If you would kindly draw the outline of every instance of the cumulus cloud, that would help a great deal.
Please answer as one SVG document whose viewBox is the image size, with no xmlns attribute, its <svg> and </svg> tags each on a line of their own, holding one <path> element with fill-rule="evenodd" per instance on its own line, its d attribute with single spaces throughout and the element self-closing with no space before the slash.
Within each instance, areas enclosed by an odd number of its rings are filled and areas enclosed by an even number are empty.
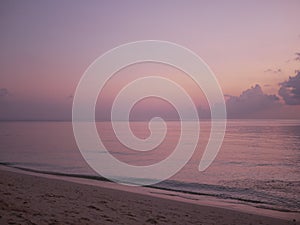
<svg viewBox="0 0 300 225">
<path fill-rule="evenodd" d="M 297 71 L 297 72 L 296 76 L 292 77 L 288 77 L 290 78 L 286 81 L 279 84 L 280 86 L 279 92 L 278 93 L 283 99 L 287 105 L 300 105 L 300 71 Z"/>
<path fill-rule="evenodd" d="M 3 98 L 9 95 L 9 93 L 7 89 L 5 88 L 0 88 L 0 98 Z"/>
<path fill-rule="evenodd" d="M 263 92 L 260 86 L 261 85 L 256 84 L 255 86 L 242 92 L 243 93 L 239 96 L 226 96 L 227 98 L 226 105 L 227 103 L 227 109 L 229 116 L 234 116 L 238 115 L 245 114 L 249 115 L 250 114 L 259 112 L 279 105 L 279 98 L 275 95 L 268 95 L 264 93 Z"/>
</svg>

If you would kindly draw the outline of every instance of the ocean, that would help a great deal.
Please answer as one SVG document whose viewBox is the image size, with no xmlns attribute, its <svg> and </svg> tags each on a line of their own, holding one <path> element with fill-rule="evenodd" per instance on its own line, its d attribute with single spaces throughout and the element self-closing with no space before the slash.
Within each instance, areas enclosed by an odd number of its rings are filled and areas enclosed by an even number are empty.
<svg viewBox="0 0 300 225">
<path fill-rule="evenodd" d="M 193 196 L 211 196 L 221 201 L 233 201 L 239 204 L 250 205 L 254 207 L 286 212 L 300 212 L 300 120 L 228 120 L 225 137 L 221 148 L 216 158 L 207 170 L 199 172 L 198 165 L 208 140 L 210 129 L 210 121 L 200 121 L 200 134 L 199 143 L 194 154 L 187 164 L 176 174 L 167 180 L 150 186 L 149 188 L 173 191 L 174 195 L 181 193 L 187 193 Z M 80 154 L 73 133 L 71 122 L 34 121 L 0 122 L 0 164 L 20 169 L 42 173 L 75 177 L 105 181 L 105 179 L 91 169 Z M 133 165 L 150 165 L 164 159 L 170 155 L 176 145 L 180 131 L 180 123 L 175 121 L 167 121 L 168 131 L 163 143 L 153 150 L 146 152 L 138 152 L 127 148 L 117 140 L 111 128 L 111 122 L 97 122 L 99 136 L 111 154 L 120 160 Z M 149 135 L 148 122 L 131 122 L 131 128 L 136 136 L 140 138 L 145 138 Z"/>
</svg>

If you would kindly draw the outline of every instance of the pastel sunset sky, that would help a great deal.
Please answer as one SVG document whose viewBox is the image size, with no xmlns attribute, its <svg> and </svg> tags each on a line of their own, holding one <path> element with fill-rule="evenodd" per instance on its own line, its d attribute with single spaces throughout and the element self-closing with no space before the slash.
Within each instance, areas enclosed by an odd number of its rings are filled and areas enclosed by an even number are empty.
<svg viewBox="0 0 300 225">
<path fill-rule="evenodd" d="M 121 44 L 141 40 L 165 40 L 187 47 L 200 56 L 214 72 L 220 84 L 227 102 L 228 116 L 232 118 L 300 118 L 300 45 L 300 1 L 296 0 L 278 1 L 274 0 L 256 1 L 65 1 L 19 1 L 3 0 L 0 5 L 0 120 L 71 120 L 72 100 L 77 84 L 87 68 L 94 60 L 107 51 Z M 103 96 L 103 111 L 97 110 L 99 120 L 108 118 L 104 115 L 117 91 L 130 80 L 140 76 L 144 71 L 163 74 L 183 83 L 201 111 L 205 114 L 205 104 L 201 93 L 190 80 L 183 81 L 179 72 L 162 66 L 138 65 L 120 72 L 107 86 Z M 172 114 L 167 104 L 152 99 L 152 110 L 157 105 L 159 109 Z M 148 104 L 142 104 L 135 109 L 136 117 L 149 111 Z M 160 106 L 166 104 L 165 108 Z"/>
</svg>

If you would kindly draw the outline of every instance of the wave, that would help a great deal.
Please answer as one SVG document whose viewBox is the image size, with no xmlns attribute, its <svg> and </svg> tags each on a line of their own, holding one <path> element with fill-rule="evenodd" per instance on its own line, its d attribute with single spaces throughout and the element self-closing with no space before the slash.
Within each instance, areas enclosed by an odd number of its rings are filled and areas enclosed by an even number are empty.
<svg viewBox="0 0 300 225">
<path fill-rule="evenodd" d="M 108 182 L 113 182 L 108 179 L 104 177 L 92 175 L 84 174 L 65 173 L 61 172 L 55 172 L 51 171 L 34 169 L 25 167 L 19 166 L 15 163 L 5 162 L 0 162 L 0 166 L 1 165 L 17 169 L 24 171 L 33 172 L 39 174 L 44 174 L 51 175 L 68 177 L 72 177 L 79 178 L 96 180 Z"/>
</svg>

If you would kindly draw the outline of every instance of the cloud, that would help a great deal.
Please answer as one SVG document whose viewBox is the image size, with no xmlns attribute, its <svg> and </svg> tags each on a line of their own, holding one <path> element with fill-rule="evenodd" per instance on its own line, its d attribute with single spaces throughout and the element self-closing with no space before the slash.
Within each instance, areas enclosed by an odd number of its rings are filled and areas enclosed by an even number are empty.
<svg viewBox="0 0 300 225">
<path fill-rule="evenodd" d="M 289 63 L 293 61 L 300 61 L 300 52 L 295 52 L 294 56 L 295 55 L 297 56 L 295 58 L 291 58 L 287 60 L 286 59 L 286 63 Z"/>
<path fill-rule="evenodd" d="M 300 61 L 300 52 L 296 52 L 296 54 L 295 52 L 296 58 L 293 59 L 296 61 Z"/>
<path fill-rule="evenodd" d="M 268 69 L 263 72 L 268 73 L 272 73 L 277 74 L 282 72 L 282 70 L 280 69 L 274 69 L 276 70 L 272 69 Z"/>
<path fill-rule="evenodd" d="M 297 72 L 296 76 L 292 77 L 289 77 L 289 79 L 279 84 L 280 86 L 278 93 L 283 99 L 287 105 L 300 105 L 300 71 L 297 71 Z"/>
<path fill-rule="evenodd" d="M 227 103 L 227 110 L 230 118 L 231 117 L 235 117 L 241 115 L 248 115 L 253 113 L 257 113 L 267 109 L 271 109 L 272 108 L 280 105 L 279 102 L 279 98 L 275 95 L 270 95 L 264 94 L 260 86 L 261 85 L 256 84 L 255 86 L 242 92 L 243 93 L 239 96 L 226 96 L 227 98 L 226 105 Z"/>
<path fill-rule="evenodd" d="M 0 98 L 3 98 L 9 95 L 9 93 L 7 89 L 5 88 L 0 88 Z"/>
</svg>

